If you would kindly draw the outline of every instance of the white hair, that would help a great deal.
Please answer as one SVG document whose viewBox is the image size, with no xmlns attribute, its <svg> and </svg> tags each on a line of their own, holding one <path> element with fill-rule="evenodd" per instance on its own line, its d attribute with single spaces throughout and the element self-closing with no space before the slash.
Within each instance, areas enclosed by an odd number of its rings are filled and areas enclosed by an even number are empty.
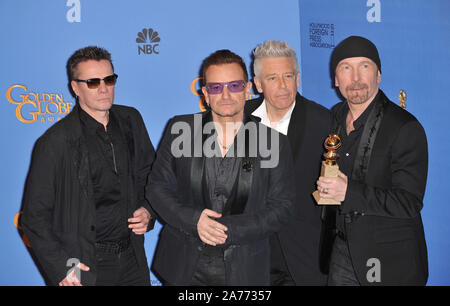
<svg viewBox="0 0 450 306">
<path fill-rule="evenodd" d="M 268 40 L 257 46 L 253 52 L 254 58 L 254 62 L 253 66 L 255 75 L 260 78 L 261 68 L 261 59 L 271 57 L 283 57 L 292 58 L 296 74 L 299 70 L 297 57 L 295 52 L 285 41 L 281 42 L 272 40 Z"/>
</svg>

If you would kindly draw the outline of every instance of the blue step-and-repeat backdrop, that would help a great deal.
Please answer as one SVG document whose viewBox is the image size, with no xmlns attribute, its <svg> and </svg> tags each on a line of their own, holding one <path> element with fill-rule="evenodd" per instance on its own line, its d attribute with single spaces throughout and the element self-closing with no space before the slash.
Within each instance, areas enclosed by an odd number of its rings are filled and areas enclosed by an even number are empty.
<svg viewBox="0 0 450 306">
<path fill-rule="evenodd" d="M 115 103 L 133 106 L 141 112 L 153 143 L 157 146 L 167 120 L 174 115 L 199 111 L 201 98 L 198 93 L 200 64 L 204 58 L 217 49 L 229 49 L 241 55 L 250 68 L 252 50 L 261 42 L 270 39 L 287 41 L 296 51 L 300 62 L 301 94 L 329 108 L 340 101 L 330 79 L 329 62 L 333 47 L 348 35 L 362 35 L 373 41 L 379 49 L 382 65 L 382 89 L 395 102 L 401 89 L 407 93 L 406 109 L 417 117 L 426 130 L 429 146 L 429 169 L 427 189 L 422 213 L 428 246 L 430 275 L 428 285 L 450 285 L 450 239 L 449 162 L 447 156 L 449 149 L 448 116 L 450 112 L 448 89 L 450 85 L 450 0 L 280 0 L 215 1 L 205 0 L 141 0 L 121 1 L 95 0 L 0 0 L 0 88 L 1 160 L 0 183 L 1 188 L 0 231 L 2 250 L 0 254 L 0 285 L 43 285 L 44 281 L 27 249 L 27 241 L 20 230 L 21 204 L 24 184 L 34 143 L 42 133 L 71 110 L 75 102 L 69 91 L 65 67 L 67 59 L 75 50 L 88 45 L 102 46 L 111 52 L 118 79 Z M 146 234 L 146 250 L 150 266 L 160 228 L 158 223 L 154 230 Z M 154 285 L 160 282 L 152 275 Z"/>
</svg>

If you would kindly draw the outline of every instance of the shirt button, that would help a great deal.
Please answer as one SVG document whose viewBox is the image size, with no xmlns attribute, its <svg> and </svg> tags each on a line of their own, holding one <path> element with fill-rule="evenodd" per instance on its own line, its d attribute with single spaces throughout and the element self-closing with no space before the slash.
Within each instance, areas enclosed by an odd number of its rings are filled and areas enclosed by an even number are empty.
<svg viewBox="0 0 450 306">
<path fill-rule="evenodd" d="M 350 154 L 348 153 L 344 154 L 348 157 Z"/>
<path fill-rule="evenodd" d="M 91 231 L 95 231 L 95 226 L 91 226 L 90 230 L 91 228 Z"/>
</svg>

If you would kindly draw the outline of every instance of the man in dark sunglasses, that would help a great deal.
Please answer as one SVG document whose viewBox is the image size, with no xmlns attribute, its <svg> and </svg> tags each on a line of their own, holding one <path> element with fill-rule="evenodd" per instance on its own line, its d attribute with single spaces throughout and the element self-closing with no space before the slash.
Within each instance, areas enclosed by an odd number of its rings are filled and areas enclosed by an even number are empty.
<svg viewBox="0 0 450 306">
<path fill-rule="evenodd" d="M 71 113 L 48 130 L 36 142 L 24 195 L 23 229 L 49 284 L 64 286 L 99 285 L 150 285 L 150 278 L 144 247 L 144 234 L 154 226 L 154 214 L 144 196 L 144 188 L 155 154 L 144 123 L 138 111 L 130 107 L 114 105 L 114 90 L 117 79 L 109 52 L 99 47 L 86 47 L 75 52 L 68 60 L 67 70 L 71 88 L 78 102 Z"/>
<path fill-rule="evenodd" d="M 174 117 L 169 123 L 158 150 L 157 158 L 150 175 L 146 194 L 164 224 L 155 256 L 153 266 L 165 285 L 213 286 L 236 285 L 269 285 L 269 235 L 282 228 L 292 214 L 294 189 L 293 184 L 293 164 L 288 141 L 286 137 L 244 115 L 244 106 L 251 89 L 246 67 L 241 57 L 228 50 L 218 50 L 203 61 L 203 92 L 210 109 L 202 113 Z M 269 143 L 270 153 L 280 155 L 276 165 L 264 167 L 268 158 L 259 149 L 262 142 Z M 180 127 L 185 129 L 187 136 L 183 147 L 188 146 L 186 154 L 179 156 L 177 139 L 186 135 L 177 133 Z M 202 148 L 198 155 L 188 153 L 189 149 L 197 144 Z"/>
</svg>

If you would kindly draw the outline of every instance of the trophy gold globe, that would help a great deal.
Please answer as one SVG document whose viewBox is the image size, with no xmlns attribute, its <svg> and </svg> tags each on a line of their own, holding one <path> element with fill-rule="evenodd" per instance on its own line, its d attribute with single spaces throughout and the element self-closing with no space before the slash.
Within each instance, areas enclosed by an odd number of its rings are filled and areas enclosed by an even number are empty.
<svg viewBox="0 0 450 306">
<path fill-rule="evenodd" d="M 406 105 L 405 102 L 407 98 L 406 92 L 404 90 L 400 90 L 399 95 L 400 107 L 403 107 L 401 108 L 406 109 Z"/>
<path fill-rule="evenodd" d="M 341 140 L 339 136 L 335 134 L 331 134 L 325 139 L 324 144 L 325 149 L 329 152 L 323 154 L 325 159 L 322 163 L 321 172 L 321 176 L 328 177 L 337 177 L 339 172 L 339 168 L 336 162 L 340 155 L 337 152 L 340 148 L 342 144 Z M 333 199 L 329 199 L 321 198 L 317 189 L 313 194 L 314 199 L 316 200 L 317 204 L 322 205 L 340 205 L 341 202 Z"/>
</svg>

